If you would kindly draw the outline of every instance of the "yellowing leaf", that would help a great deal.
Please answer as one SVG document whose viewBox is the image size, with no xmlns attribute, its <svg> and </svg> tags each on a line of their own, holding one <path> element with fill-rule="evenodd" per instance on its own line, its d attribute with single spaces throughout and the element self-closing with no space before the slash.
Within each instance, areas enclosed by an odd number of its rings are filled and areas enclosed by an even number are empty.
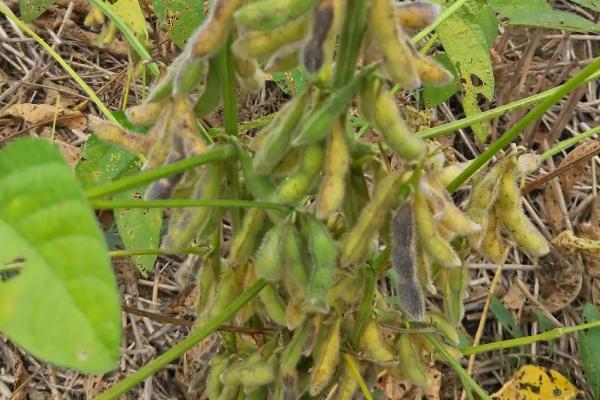
<svg viewBox="0 0 600 400">
<path fill-rule="evenodd" d="M 148 31 L 143 12 L 138 1 L 136 0 L 104 0 L 112 7 L 115 12 L 130 28 L 134 32 L 138 38 L 148 38 Z"/>
<path fill-rule="evenodd" d="M 525 365 L 515 372 L 512 378 L 496 393 L 492 397 L 493 399 L 504 400 L 574 400 L 579 393 L 578 389 L 561 374 L 554 370 L 533 365 Z"/>
</svg>

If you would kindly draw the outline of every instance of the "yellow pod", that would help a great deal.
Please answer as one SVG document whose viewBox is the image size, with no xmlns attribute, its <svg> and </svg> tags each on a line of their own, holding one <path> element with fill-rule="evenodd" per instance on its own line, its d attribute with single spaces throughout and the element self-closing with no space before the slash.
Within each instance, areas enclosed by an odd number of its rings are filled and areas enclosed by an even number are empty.
<svg viewBox="0 0 600 400">
<path fill-rule="evenodd" d="M 335 373 L 340 357 L 340 334 L 341 318 L 337 317 L 332 326 L 328 328 L 319 352 L 315 356 L 314 366 L 312 368 L 309 386 L 309 395 L 316 396 L 321 393 Z"/>
<path fill-rule="evenodd" d="M 134 125 L 143 126 L 150 126 L 156 123 L 156 122 L 165 108 L 164 102 L 146 102 L 139 105 L 133 106 L 128 108 L 125 113 L 127 120 Z"/>
<path fill-rule="evenodd" d="M 302 298 L 292 298 L 288 303 L 285 311 L 286 321 L 286 325 L 289 330 L 293 330 L 303 324 L 306 319 L 307 315 L 302 305 L 303 305 L 304 299 Z"/>
<path fill-rule="evenodd" d="M 437 4 L 422 2 L 406 2 L 402 3 L 395 3 L 395 19 L 397 24 L 408 30 L 420 30 L 432 24 L 439 15 L 441 11 L 441 6 Z"/>
<path fill-rule="evenodd" d="M 346 177 L 349 167 L 350 157 L 349 150 L 342 131 L 342 125 L 339 120 L 334 123 L 331 135 L 329 136 L 325 153 L 324 168 L 324 176 L 318 193 L 316 214 L 318 219 L 326 219 L 334 212 L 339 209 L 343 201 L 345 190 Z"/>
<path fill-rule="evenodd" d="M 489 212 L 487 220 L 487 229 L 482 238 L 479 248 L 475 248 L 475 250 L 494 263 L 499 264 L 503 264 L 508 254 L 509 248 L 501 234 L 499 222 L 494 207 Z"/>
<path fill-rule="evenodd" d="M 205 153 L 207 150 L 207 145 L 200 136 L 197 127 L 193 106 L 186 96 L 177 96 L 173 98 L 173 113 L 176 117 L 171 122 L 171 129 L 173 130 L 173 134 L 181 139 L 185 156 L 190 157 Z"/>
<path fill-rule="evenodd" d="M 361 349 L 365 351 L 369 359 L 380 364 L 389 364 L 395 362 L 395 356 L 384 339 L 384 335 L 376 321 L 371 318 L 364 326 L 360 344 Z"/>
<path fill-rule="evenodd" d="M 351 369 L 347 360 L 345 360 L 343 370 L 338 384 L 337 393 L 335 399 L 338 400 L 352 400 L 356 391 L 359 387 L 358 381 Z M 355 366 L 359 364 L 355 357 L 351 356 L 350 354 L 346 354 L 345 357 L 351 358 Z"/>
<path fill-rule="evenodd" d="M 373 197 L 363 208 L 356 223 L 351 229 L 345 237 L 342 244 L 342 249 L 340 261 L 342 267 L 346 267 L 360 263 L 366 255 L 372 237 L 382 226 L 385 222 L 389 212 L 393 207 L 399 198 L 399 189 L 402 182 L 404 181 L 403 174 L 397 171 L 393 171 L 383 178 L 377 185 L 374 190 Z"/>
<path fill-rule="evenodd" d="M 154 140 L 154 144 L 146 155 L 147 160 L 142 169 L 143 170 L 151 169 L 159 166 L 163 164 L 167 158 L 172 146 L 173 140 L 172 130 L 170 128 L 170 122 L 172 114 L 172 103 L 168 101 L 165 105 L 165 109 L 155 124 L 150 130 L 146 136 Z"/>
<path fill-rule="evenodd" d="M 453 323 L 448 322 L 444 316 L 437 313 L 431 312 L 426 314 L 425 322 L 435 325 L 439 332 L 440 332 L 453 344 L 458 345 L 460 341 L 458 332 L 456 328 L 457 323 L 451 324 Z"/>
<path fill-rule="evenodd" d="M 427 387 L 431 385 L 431 383 L 422 365 L 422 362 L 413 345 L 411 335 L 402 333 L 396 343 L 396 347 L 398 351 L 398 355 L 400 360 L 400 365 L 402 365 L 402 373 L 406 378 L 407 380 L 416 385 L 422 387 Z"/>
<path fill-rule="evenodd" d="M 232 265 L 239 265 L 245 263 L 251 255 L 252 255 L 258 239 L 258 236 L 264 225 L 266 218 L 266 214 L 264 209 L 256 208 L 249 208 L 246 213 L 243 220 L 241 229 L 237 232 L 232 241 L 229 257 L 229 263 Z"/>
<path fill-rule="evenodd" d="M 445 267 L 460 267 L 462 262 L 450 244 L 440 234 L 435 225 L 433 217 L 428 205 L 422 189 L 419 187 L 416 191 L 414 199 L 414 205 L 415 221 L 418 239 L 426 253 L 433 261 Z"/>
<path fill-rule="evenodd" d="M 301 42 L 297 42 L 283 47 L 273 54 L 269 59 L 264 69 L 265 72 L 271 74 L 291 71 L 299 65 L 300 61 L 300 53 L 303 43 Z"/>
<path fill-rule="evenodd" d="M 307 357 L 311 355 L 316 345 L 317 340 L 320 332 L 323 320 L 323 314 L 316 314 L 309 320 L 307 325 L 308 329 L 307 336 L 302 347 L 302 354 Z"/>
<path fill-rule="evenodd" d="M 209 16 L 196 31 L 189 40 L 188 44 L 191 49 L 191 56 L 201 58 L 207 57 L 215 53 L 226 39 L 233 24 L 233 14 L 246 0 L 215 0 L 210 10 Z"/>
<path fill-rule="evenodd" d="M 250 92 L 257 92 L 263 88 L 265 80 L 265 75 L 261 70 L 256 60 L 234 56 L 234 63 L 236 72 L 243 87 Z"/>
<path fill-rule="evenodd" d="M 436 175 L 439 181 L 445 188 L 457 177 L 461 174 L 470 163 L 470 162 L 461 162 L 446 166 Z"/>
<path fill-rule="evenodd" d="M 105 20 L 105 16 L 101 10 L 97 8 L 92 6 L 90 10 L 86 16 L 83 23 L 85 27 L 91 27 L 95 25 L 100 25 L 104 24 Z"/>
<path fill-rule="evenodd" d="M 414 60 L 419 77 L 424 84 L 432 86 L 440 86 L 448 84 L 454 81 L 454 76 L 445 68 L 430 57 L 417 53 Z"/>
<path fill-rule="evenodd" d="M 403 88 L 408 89 L 415 89 L 421 85 L 415 62 L 416 55 L 401 27 L 395 23 L 395 8 L 390 0 L 372 0 L 369 18 L 369 27 L 372 32 L 373 38 L 379 48 L 384 55 L 385 65 L 387 71 L 391 78 Z"/>
<path fill-rule="evenodd" d="M 127 131 L 118 124 L 92 116 L 88 120 L 88 128 L 92 131 L 102 140 L 125 148 L 131 151 L 147 155 L 156 142 L 155 138 Z"/>
<path fill-rule="evenodd" d="M 232 46 L 232 50 L 238 57 L 253 58 L 262 58 L 270 56 L 283 47 L 290 44 L 300 41 L 305 36 L 308 20 L 308 16 L 301 16 L 284 25 L 277 28 L 271 31 L 250 31 L 239 37 L 235 41 Z"/>
<path fill-rule="evenodd" d="M 516 177 L 514 171 L 510 170 L 503 175 L 500 181 L 500 187 L 496 207 L 496 214 L 504 227 L 521 248 L 534 257 L 538 257 L 547 254 L 550 250 L 548 243 L 542 234 L 537 230 L 533 224 L 525 214 L 522 208 L 520 191 L 516 183 Z"/>
</svg>

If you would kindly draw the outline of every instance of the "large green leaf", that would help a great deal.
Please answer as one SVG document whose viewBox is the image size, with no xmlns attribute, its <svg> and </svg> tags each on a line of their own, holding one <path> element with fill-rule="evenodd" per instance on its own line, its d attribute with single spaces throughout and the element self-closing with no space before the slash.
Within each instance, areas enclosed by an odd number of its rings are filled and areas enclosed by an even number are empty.
<svg viewBox="0 0 600 400">
<path fill-rule="evenodd" d="M 54 4 L 56 0 L 19 0 L 19 5 L 21 17 L 24 21 L 29 22 L 33 21 L 46 11 L 50 6 Z"/>
<path fill-rule="evenodd" d="M 442 23 L 436 29 L 448 56 L 460 74 L 464 93 L 462 100 L 463 108 L 467 116 L 472 116 L 481 112 L 478 102 L 478 96 L 481 95 L 491 101 L 494 91 L 494 76 L 486 36 L 482 28 L 476 23 L 455 14 L 451 16 Z M 471 125 L 477 138 L 482 142 L 489 136 L 489 122 L 481 122 Z"/>
<path fill-rule="evenodd" d="M 166 25 L 167 31 L 170 35 L 172 40 L 178 47 L 183 48 L 186 40 L 189 38 L 196 28 L 200 25 L 204 18 L 204 0 L 153 0 L 152 3 L 158 18 L 162 23 Z"/>
<path fill-rule="evenodd" d="M 27 138 L 13 142 L 0 152 L 0 265 L 18 262 L 22 267 L 17 276 L 5 276 L 5 281 L 0 283 L 0 330 L 12 340 L 40 359 L 87 372 L 105 372 L 113 368 L 119 357 L 121 330 L 118 293 L 105 242 L 81 186 L 58 150 L 50 143 L 43 140 Z"/>
<path fill-rule="evenodd" d="M 600 11 L 600 0 L 573 0 L 573 2 L 590 9 L 596 11 Z"/>
<path fill-rule="evenodd" d="M 489 5 L 497 12 L 507 17 L 510 24 L 530 26 L 572 31 L 579 32 L 600 32 L 600 25 L 595 23 L 575 14 L 563 11 L 555 10 L 544 0 L 490 0 Z"/>
<path fill-rule="evenodd" d="M 600 328 L 595 328 L 587 331 L 583 331 L 579 333 L 580 355 L 585 376 L 591 388 L 595 399 L 600 399 Z M 600 320 L 600 311 L 594 305 L 588 304 L 583 307 L 582 312 L 584 319 L 588 322 Z"/>
<path fill-rule="evenodd" d="M 129 27 L 137 36 L 139 38 L 148 38 L 148 30 L 144 15 L 139 3 L 137 0 L 103 0 L 112 7 L 115 12 Z"/>
</svg>

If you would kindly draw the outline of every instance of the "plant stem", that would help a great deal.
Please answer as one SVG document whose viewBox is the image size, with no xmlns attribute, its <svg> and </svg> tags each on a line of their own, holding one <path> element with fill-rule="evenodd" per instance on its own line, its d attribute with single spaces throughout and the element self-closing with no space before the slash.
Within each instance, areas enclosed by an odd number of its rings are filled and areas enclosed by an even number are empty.
<svg viewBox="0 0 600 400">
<path fill-rule="evenodd" d="M 468 386 L 479 395 L 481 399 L 487 400 L 491 400 L 487 393 L 483 390 L 473 378 L 465 371 L 457 360 L 450 354 L 448 352 L 441 342 L 434 335 L 430 333 L 426 333 L 425 338 L 435 347 L 438 352 L 455 371 L 459 376 L 465 386 Z"/>
<path fill-rule="evenodd" d="M 235 146 L 231 145 L 220 145 L 215 147 L 203 154 L 170 164 L 161 166 L 135 175 L 127 176 L 106 184 L 94 187 L 86 191 L 86 195 L 88 199 L 94 199 L 99 198 L 116 193 L 148 183 L 170 175 L 184 171 L 203 164 L 233 159 L 237 153 Z"/>
<path fill-rule="evenodd" d="M 250 200 L 228 199 L 177 199 L 155 200 L 99 200 L 90 200 L 92 206 L 96 209 L 140 208 L 171 208 L 194 207 L 222 207 L 245 208 L 260 208 L 267 209 L 288 210 L 287 206 L 279 204 L 266 202 L 261 202 Z"/>
<path fill-rule="evenodd" d="M 568 334 L 584 330 L 595 328 L 600 328 L 600 320 L 574 326 L 557 328 L 535 335 L 501 341 L 475 346 L 471 346 L 460 349 L 463 355 L 469 355 L 515 347 L 526 345 L 540 341 L 548 341 L 562 336 Z"/>
<path fill-rule="evenodd" d="M 366 400 L 373 400 L 371 393 L 370 393 L 366 384 L 363 379 L 357 366 L 353 359 L 348 353 L 344 353 L 343 356 L 346 363 L 351 372 L 355 378 L 358 382 L 360 388 Z"/>
<path fill-rule="evenodd" d="M 506 114 L 512 111 L 516 110 L 538 103 L 551 96 L 561 89 L 565 84 L 553 88 L 545 91 L 510 103 L 485 112 L 479 113 L 473 116 L 461 119 L 435 127 L 419 131 L 415 134 L 423 138 L 433 138 L 444 134 L 451 133 L 460 129 L 468 127 L 479 122 L 488 121 Z M 600 72 L 592 75 L 585 80 L 586 83 L 596 79 L 600 76 Z"/>
<path fill-rule="evenodd" d="M 579 86 L 600 69 L 600 57 L 598 57 L 564 84 L 558 87 L 558 89 L 536 106 L 518 121 L 497 140 L 489 146 L 486 150 L 470 163 L 464 171 L 449 184 L 447 189 L 451 193 L 455 191 L 496 154 L 507 145 L 513 141 L 526 127 L 540 117 L 552 106 L 564 96 Z"/>
<path fill-rule="evenodd" d="M 138 250 L 115 250 L 109 251 L 109 255 L 114 258 L 119 257 L 124 257 L 142 255 L 161 255 L 184 254 L 196 254 L 201 255 L 207 252 L 206 248 L 192 247 L 187 248 L 177 249 L 164 249 L 158 248 Z"/>
<path fill-rule="evenodd" d="M 24 32 L 31 37 L 47 51 L 73 79 L 89 97 L 107 119 L 113 122 L 119 123 L 110 111 L 98 97 L 92 88 L 87 85 L 83 80 L 57 52 L 46 42 L 23 22 L 13 14 L 11 10 L 0 0 L 0 13 L 6 16 L 6 18 L 13 22 Z"/>
<path fill-rule="evenodd" d="M 581 141 L 592 136 L 596 134 L 600 134 L 600 125 L 587 131 L 581 133 L 571 138 L 562 141 L 556 144 L 551 148 L 544 152 L 541 156 L 541 160 L 543 161 L 548 159 L 568 148 L 575 145 Z"/>
<path fill-rule="evenodd" d="M 346 10 L 348 14 L 344 21 L 340 36 L 340 41 L 339 54 L 335 72 L 333 86 L 338 87 L 344 86 L 352 77 L 354 73 L 359 51 L 360 51 L 362 39 L 367 26 L 369 1 L 365 0 L 347 0 Z"/>
<path fill-rule="evenodd" d="M 442 12 L 434 22 L 416 34 L 411 40 L 415 44 L 424 38 L 433 31 L 442 23 L 461 7 L 469 0 L 458 0 Z"/>
<path fill-rule="evenodd" d="M 260 279 L 228 305 L 224 310 L 199 329 L 191 333 L 183 340 L 173 347 L 151 361 L 95 398 L 97 400 L 101 400 L 116 399 L 123 394 L 157 372 L 170 363 L 178 358 L 201 341 L 207 337 L 228 321 L 266 286 L 267 282 Z"/>
<path fill-rule="evenodd" d="M 132 47 L 142 61 L 151 61 L 152 57 L 141 42 L 137 38 L 134 33 L 124 21 L 117 15 L 109 4 L 101 0 L 90 0 L 92 4 L 103 12 L 111 20 L 115 23 L 122 34 Z M 150 71 L 154 77 L 159 77 L 159 70 L 156 63 L 150 63 L 149 66 Z"/>
</svg>

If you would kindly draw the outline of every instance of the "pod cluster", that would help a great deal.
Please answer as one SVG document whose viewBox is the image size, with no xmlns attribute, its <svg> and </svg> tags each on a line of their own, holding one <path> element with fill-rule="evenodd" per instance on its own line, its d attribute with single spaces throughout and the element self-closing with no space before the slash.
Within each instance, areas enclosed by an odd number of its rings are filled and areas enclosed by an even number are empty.
<svg viewBox="0 0 600 400">
<path fill-rule="evenodd" d="M 279 208 L 250 208 L 242 211 L 239 225 L 230 236 L 224 228 L 232 212 L 218 207 L 174 208 L 161 246 L 172 251 L 203 243 L 213 252 L 204 255 L 198 275 L 197 322 L 200 326 L 223 311 L 241 292 L 259 280 L 268 282 L 264 289 L 235 316 L 235 323 L 265 330 L 260 339 L 238 334 L 223 340 L 221 352 L 213 357 L 205 383 L 209 399 L 250 399 L 360 398 L 357 373 L 372 387 L 383 370 L 422 387 L 430 384 L 425 368 L 435 353 L 418 328 L 435 329 L 451 343 L 458 343 L 457 327 L 462 319 L 462 300 L 467 280 L 460 239 L 467 236 L 473 245 L 482 244 L 489 230 L 501 224 L 519 244 L 524 232 L 516 229 L 523 217 L 514 169 L 511 156 L 490 169 L 501 168 L 490 187 L 485 175 L 475 184 L 467 215 L 457 208 L 443 185 L 443 177 L 455 172 L 440 168 L 445 161 L 408 128 L 390 88 L 392 82 L 407 90 L 423 84 L 442 84 L 453 78 L 446 70 L 414 49 L 405 32 L 421 29 L 435 19 L 440 7 L 416 2 L 398 4 L 389 0 L 370 0 L 367 28 L 359 42 L 363 67 L 346 82 L 333 86 L 339 37 L 347 15 L 343 0 L 214 0 L 208 16 L 142 104 L 126 110 L 130 123 L 151 128 L 146 136 L 132 133 L 113 123 L 93 119 L 90 127 L 103 139 L 145 156 L 144 170 L 170 164 L 220 148 L 231 149 L 231 162 L 214 162 L 157 180 L 147 190 L 144 198 L 247 199 L 278 204 Z M 234 32 L 231 48 L 240 85 L 252 91 L 262 88 L 266 72 L 287 71 L 300 65 L 311 77 L 304 91 L 291 99 L 262 130 L 250 139 L 200 135 L 196 119 L 212 112 L 221 101 L 221 66 L 216 54 Z M 379 146 L 358 139 L 352 126 L 351 104 L 357 104 L 361 116 L 382 138 Z M 427 311 L 426 293 L 444 292 L 443 312 Z M 390 248 L 390 263 L 377 261 L 384 247 Z M 500 212 L 515 205 L 520 213 L 517 219 Z M 388 168 L 390 155 L 402 161 L 398 170 Z M 390 292 L 398 297 L 399 303 L 390 300 Z M 221 249 L 222 235 L 228 242 Z"/>
</svg>

